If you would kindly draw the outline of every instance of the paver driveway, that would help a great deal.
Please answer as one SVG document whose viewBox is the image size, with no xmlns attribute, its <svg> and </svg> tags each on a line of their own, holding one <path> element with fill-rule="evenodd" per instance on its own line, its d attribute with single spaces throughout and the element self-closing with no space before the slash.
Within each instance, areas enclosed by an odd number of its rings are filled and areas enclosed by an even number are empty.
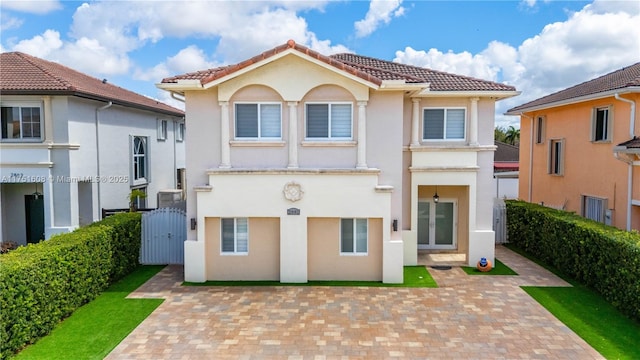
<svg viewBox="0 0 640 360">
<path fill-rule="evenodd" d="M 603 357 L 519 288 L 523 285 L 544 286 L 569 286 L 564 281 L 524 258 L 499 245 L 496 257 L 521 275 L 517 276 L 469 276 L 456 266 L 450 270 L 429 269 L 440 288 L 292 287 L 185 287 L 180 285 L 183 278 L 181 267 L 167 267 L 130 296 L 136 298 L 166 298 L 165 302 L 108 355 L 107 359 L 257 359 L 268 358 L 287 359 L 374 358 L 475 359 L 594 359 Z"/>
</svg>

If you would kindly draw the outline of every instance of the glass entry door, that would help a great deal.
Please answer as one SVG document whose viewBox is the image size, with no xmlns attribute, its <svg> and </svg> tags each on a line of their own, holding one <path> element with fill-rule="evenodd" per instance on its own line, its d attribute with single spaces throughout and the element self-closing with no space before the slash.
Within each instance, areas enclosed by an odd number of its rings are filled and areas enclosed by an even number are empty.
<svg viewBox="0 0 640 360">
<path fill-rule="evenodd" d="M 441 199 L 437 204 L 431 200 L 418 200 L 418 249 L 456 249 L 457 200 Z"/>
</svg>

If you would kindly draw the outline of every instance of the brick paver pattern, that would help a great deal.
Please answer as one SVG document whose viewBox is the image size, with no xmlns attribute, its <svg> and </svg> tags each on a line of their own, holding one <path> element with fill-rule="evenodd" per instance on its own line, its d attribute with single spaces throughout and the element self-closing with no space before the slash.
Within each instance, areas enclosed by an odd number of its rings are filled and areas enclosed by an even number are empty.
<svg viewBox="0 0 640 360">
<path fill-rule="evenodd" d="M 523 291 L 519 286 L 571 286 L 544 269 L 502 246 L 496 246 L 496 257 L 520 275 L 516 276 L 469 276 L 458 267 L 447 270 L 428 269 L 438 284 L 438 288 L 303 287 L 289 286 L 259 287 L 195 287 L 181 286 L 183 279 L 182 267 L 169 266 L 133 293 L 130 298 L 165 298 L 164 302 L 108 355 L 107 359 L 377 359 L 401 358 L 422 359 L 599 359 L 603 357 Z"/>
</svg>

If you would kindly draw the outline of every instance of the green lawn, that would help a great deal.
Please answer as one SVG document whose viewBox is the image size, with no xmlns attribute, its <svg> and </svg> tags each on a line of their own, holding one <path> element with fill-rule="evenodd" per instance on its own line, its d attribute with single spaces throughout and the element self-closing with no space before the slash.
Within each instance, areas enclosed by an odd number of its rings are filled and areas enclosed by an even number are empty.
<svg viewBox="0 0 640 360">
<path fill-rule="evenodd" d="M 526 292 L 607 359 L 640 359 L 640 347 L 637 340 L 640 335 L 640 323 L 633 321 L 621 313 L 600 296 L 597 292 L 583 285 L 577 283 L 572 279 L 559 272 L 555 269 L 532 258 L 519 249 L 512 246 L 507 247 L 544 267 L 571 284 L 573 287 L 522 287 Z"/>
<path fill-rule="evenodd" d="M 370 287 L 413 287 L 436 288 L 437 286 L 434 280 L 424 266 L 404 266 L 404 282 L 401 284 L 388 284 L 377 281 L 309 281 L 306 283 L 283 283 L 276 281 L 209 281 L 202 283 L 198 283 L 184 282 L 183 285 L 188 286 L 350 286 L 361 287 L 365 286 Z"/>
<path fill-rule="evenodd" d="M 467 274 L 472 275 L 518 275 L 517 273 L 497 259 L 495 259 L 495 263 L 493 268 L 487 272 L 482 272 L 475 267 L 471 267 L 463 266 L 462 268 Z"/>
<path fill-rule="evenodd" d="M 58 325 L 51 333 L 34 344 L 27 347 L 17 355 L 15 359 L 102 359 L 164 301 L 160 299 L 125 299 L 125 297 L 161 270 L 165 266 L 142 266 L 120 281 L 114 284 L 94 300 L 78 309 L 73 314 Z"/>
</svg>

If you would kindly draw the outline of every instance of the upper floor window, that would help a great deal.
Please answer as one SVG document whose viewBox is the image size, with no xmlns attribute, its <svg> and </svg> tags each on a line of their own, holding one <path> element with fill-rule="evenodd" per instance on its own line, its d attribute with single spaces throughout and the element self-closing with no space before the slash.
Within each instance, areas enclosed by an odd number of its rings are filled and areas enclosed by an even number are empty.
<svg viewBox="0 0 640 360">
<path fill-rule="evenodd" d="M 42 128 L 41 108 L 38 106 L 30 106 L 1 106 L 1 136 L 3 140 L 7 139 L 18 140 L 39 140 L 42 136 Z"/>
<path fill-rule="evenodd" d="M 133 185 L 138 184 L 147 183 L 149 179 L 148 172 L 149 166 L 148 161 L 148 157 L 147 138 L 142 136 L 132 136 L 132 175 Z"/>
<path fill-rule="evenodd" d="M 426 108 L 423 113 L 423 140 L 464 140 L 466 126 L 465 119 L 466 117 L 464 108 Z"/>
<path fill-rule="evenodd" d="M 221 254 L 240 254 L 244 255 L 248 253 L 248 218 L 221 218 Z"/>
<path fill-rule="evenodd" d="M 352 118 L 353 116 L 351 103 L 306 103 L 306 139 L 348 140 L 352 140 Z"/>
<path fill-rule="evenodd" d="M 535 142 L 536 144 L 540 144 L 544 143 L 544 139 L 545 133 L 544 135 L 545 125 L 545 117 L 543 116 L 538 116 L 537 118 L 536 116 L 535 129 Z"/>
<path fill-rule="evenodd" d="M 281 104 L 277 103 L 235 103 L 235 139 L 281 139 Z"/>
<path fill-rule="evenodd" d="M 360 255 L 366 255 L 368 251 L 368 220 L 366 219 L 343 218 L 341 221 L 341 235 L 340 239 L 341 243 L 340 250 L 341 254 Z"/>
<path fill-rule="evenodd" d="M 185 128 L 185 124 L 183 123 L 177 123 L 176 128 L 176 136 L 175 138 L 177 142 L 181 142 L 184 140 Z"/>
<path fill-rule="evenodd" d="M 593 109 L 592 122 L 592 141 L 611 141 L 611 134 L 610 107 L 601 107 Z"/>
<path fill-rule="evenodd" d="M 552 139 L 549 143 L 549 152 L 548 173 L 555 175 L 564 175 L 564 140 L 560 139 Z"/>
<path fill-rule="evenodd" d="M 167 139 L 167 135 L 168 121 L 166 120 L 157 120 L 157 139 L 160 140 L 165 140 Z"/>
</svg>

